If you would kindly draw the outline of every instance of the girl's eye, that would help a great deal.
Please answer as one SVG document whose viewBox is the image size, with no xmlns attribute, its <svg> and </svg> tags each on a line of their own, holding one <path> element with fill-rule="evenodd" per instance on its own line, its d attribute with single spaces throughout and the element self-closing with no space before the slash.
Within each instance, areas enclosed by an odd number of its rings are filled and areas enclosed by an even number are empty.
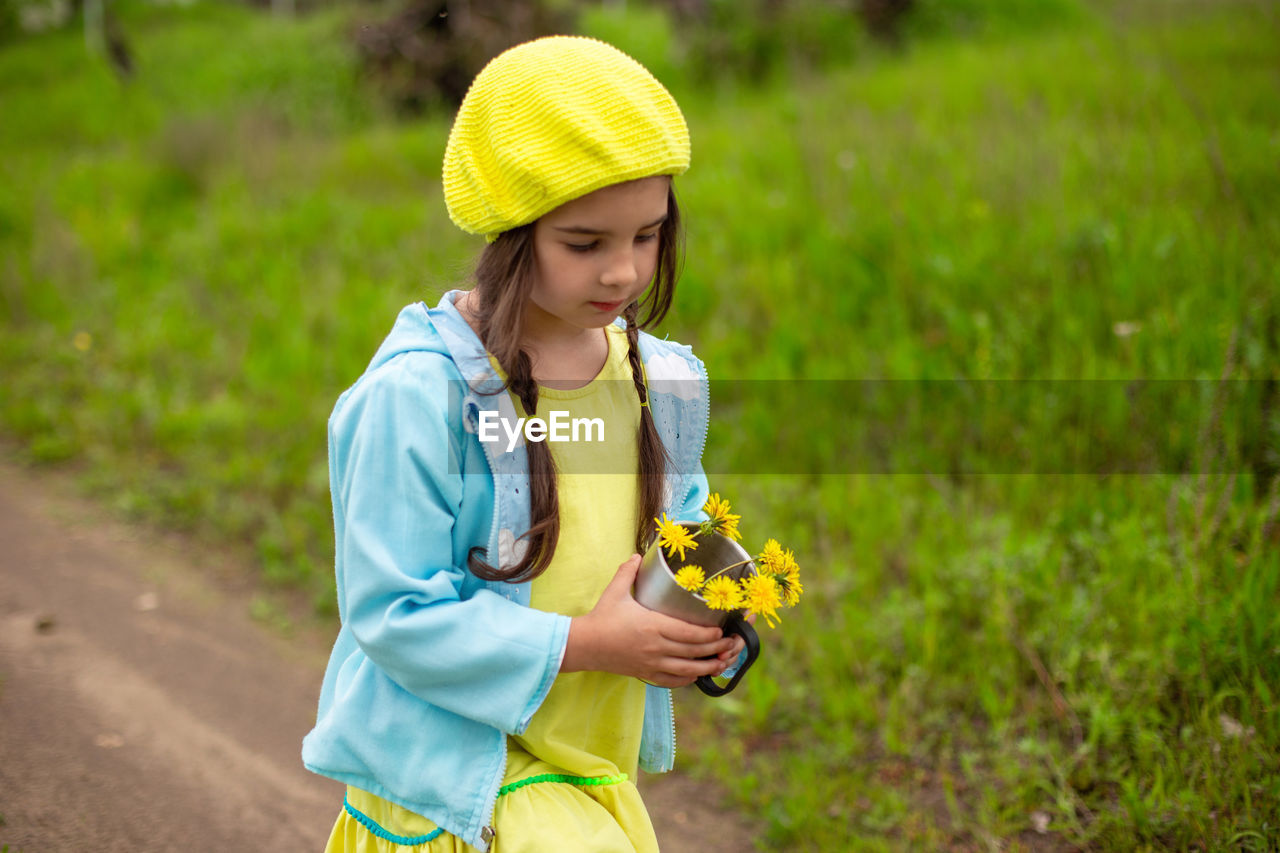
<svg viewBox="0 0 1280 853">
<path fill-rule="evenodd" d="M 637 243 L 649 243 L 658 239 L 659 234 L 656 231 L 648 234 L 640 234 L 635 238 Z"/>
<path fill-rule="evenodd" d="M 598 241 L 593 241 L 583 244 L 565 244 L 571 251 L 581 253 L 590 252 L 598 246 Z"/>
</svg>

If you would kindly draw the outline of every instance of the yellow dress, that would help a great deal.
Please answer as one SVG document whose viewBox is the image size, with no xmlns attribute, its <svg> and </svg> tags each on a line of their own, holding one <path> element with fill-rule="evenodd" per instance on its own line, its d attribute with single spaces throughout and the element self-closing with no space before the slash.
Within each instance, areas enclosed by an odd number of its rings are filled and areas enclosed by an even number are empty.
<svg viewBox="0 0 1280 853">
<path fill-rule="evenodd" d="M 495 836 L 489 853 L 657 853 L 659 845 L 635 783 L 644 710 L 645 684 L 635 679 L 602 672 L 560 673 L 524 735 L 508 737 L 508 763 L 494 813 Z M 567 411 L 570 418 L 601 418 L 604 430 L 578 433 L 581 440 L 549 444 L 558 467 L 561 532 L 551 566 L 531 584 L 531 607 L 577 617 L 590 611 L 620 565 L 634 552 L 637 500 L 639 402 L 628 365 L 625 333 L 611 325 L 606 331 L 611 349 L 605 365 L 591 384 L 570 391 L 540 388 L 538 415 L 548 421 L 552 411 Z M 414 812 L 362 790 L 349 786 L 344 807 L 333 829 L 326 853 L 475 853 L 476 849 Z"/>
</svg>

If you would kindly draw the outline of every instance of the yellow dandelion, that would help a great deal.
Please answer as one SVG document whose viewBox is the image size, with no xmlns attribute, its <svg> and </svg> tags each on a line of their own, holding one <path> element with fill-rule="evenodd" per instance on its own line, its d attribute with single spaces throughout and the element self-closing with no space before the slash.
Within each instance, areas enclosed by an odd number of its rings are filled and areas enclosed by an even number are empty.
<svg viewBox="0 0 1280 853">
<path fill-rule="evenodd" d="M 692 533 L 682 525 L 669 519 L 664 512 L 660 521 L 657 517 L 653 521 L 657 524 L 659 544 L 670 551 L 678 553 L 681 561 L 685 560 L 685 550 L 696 550 L 697 544 Z"/>
<path fill-rule="evenodd" d="M 780 569 L 783 571 L 775 575 L 782 589 L 787 606 L 795 606 L 804 590 L 800 578 L 800 569 L 792 551 L 788 549 L 783 552 Z"/>
<path fill-rule="evenodd" d="M 789 574 L 778 577 L 778 583 L 781 589 L 783 598 L 788 607 L 796 605 L 804 590 L 797 571 L 796 573 Z"/>
<path fill-rule="evenodd" d="M 725 575 L 720 575 L 713 578 L 708 582 L 702 594 L 710 608 L 717 610 L 734 610 L 742 607 L 742 591 L 738 583 Z"/>
<path fill-rule="evenodd" d="M 683 567 L 676 572 L 674 578 L 677 585 L 691 592 L 696 592 L 702 587 L 705 582 L 705 574 L 702 568 L 696 565 L 691 564 Z"/>
<path fill-rule="evenodd" d="M 748 612 L 763 616 L 770 627 L 775 627 L 777 619 L 777 608 L 782 605 L 781 591 L 777 582 L 770 575 L 754 575 L 743 579 L 742 583 L 744 603 Z"/>
<path fill-rule="evenodd" d="M 785 553 L 777 540 L 772 538 L 767 540 L 758 559 L 759 566 L 767 573 L 785 573 Z"/>
<path fill-rule="evenodd" d="M 741 538 L 738 528 L 741 516 L 730 512 L 731 507 L 728 502 L 720 497 L 718 493 L 712 493 L 702 508 L 710 517 L 705 526 L 711 531 L 718 532 L 727 537 L 736 541 Z"/>
</svg>

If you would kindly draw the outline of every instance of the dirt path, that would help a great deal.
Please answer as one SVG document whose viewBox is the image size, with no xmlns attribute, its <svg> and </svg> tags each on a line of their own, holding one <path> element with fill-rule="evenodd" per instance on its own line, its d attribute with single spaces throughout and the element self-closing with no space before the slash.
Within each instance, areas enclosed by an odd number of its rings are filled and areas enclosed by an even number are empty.
<svg viewBox="0 0 1280 853">
<path fill-rule="evenodd" d="M 106 519 L 95 506 L 70 496 L 65 481 L 41 479 L 0 461 L 0 848 L 15 853 L 70 851 L 166 851 L 321 850 L 341 802 L 342 786 L 304 771 L 299 760 L 300 739 L 310 727 L 330 636 L 318 628 L 298 629 L 287 639 L 251 620 L 243 570 L 226 567 L 224 555 L 191 552 L 178 541 L 156 537 Z M 741 819 L 718 808 L 719 799 L 685 776 L 670 774 L 641 781 L 665 852 L 680 853 L 750 850 L 750 836 Z"/>
</svg>

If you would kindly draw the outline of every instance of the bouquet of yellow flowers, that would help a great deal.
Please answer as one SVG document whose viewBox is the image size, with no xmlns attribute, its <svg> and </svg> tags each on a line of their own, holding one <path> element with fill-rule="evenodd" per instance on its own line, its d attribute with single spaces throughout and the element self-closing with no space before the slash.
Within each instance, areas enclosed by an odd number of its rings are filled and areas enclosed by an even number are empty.
<svg viewBox="0 0 1280 853">
<path fill-rule="evenodd" d="M 783 548 L 776 539 L 768 539 L 759 553 L 747 559 L 716 567 L 709 573 L 701 566 L 691 561 L 695 559 L 700 537 L 719 534 L 738 543 L 741 538 L 738 528 L 740 516 L 732 513 L 730 504 L 714 492 L 702 507 L 709 517 L 695 527 L 670 520 L 666 514 L 654 519 L 658 543 L 670 564 L 680 566 L 674 573 L 675 582 L 682 588 L 702 598 L 709 608 L 724 611 L 743 610 L 763 617 L 770 627 L 776 627 L 779 608 L 795 606 L 803 592 L 799 567 L 791 550 Z M 730 572 L 750 564 L 754 570 L 734 574 Z"/>
</svg>

